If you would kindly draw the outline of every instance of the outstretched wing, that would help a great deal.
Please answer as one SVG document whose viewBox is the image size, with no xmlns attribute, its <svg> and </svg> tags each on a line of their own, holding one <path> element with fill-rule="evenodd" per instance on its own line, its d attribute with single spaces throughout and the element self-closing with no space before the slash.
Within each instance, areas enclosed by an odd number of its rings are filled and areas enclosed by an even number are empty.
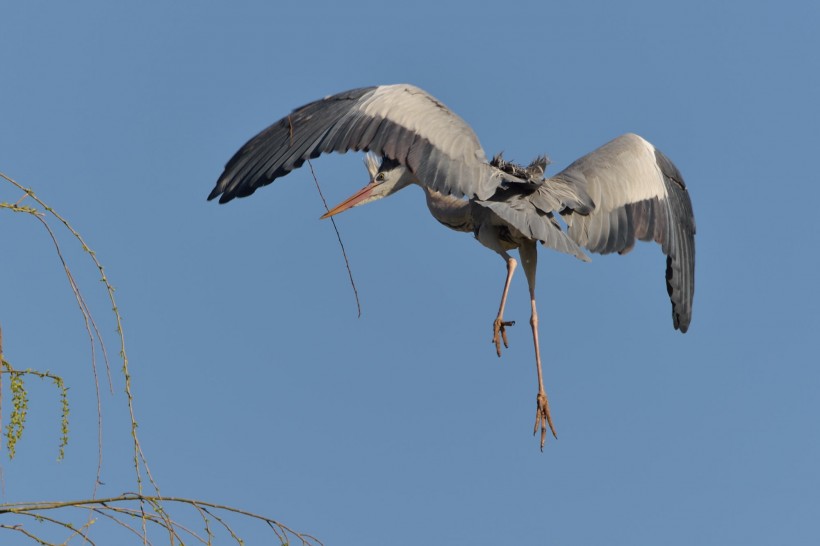
<svg viewBox="0 0 820 546">
<path fill-rule="evenodd" d="M 474 132 L 466 122 L 425 91 L 407 84 L 399 84 L 356 89 L 333 95 L 298 108 L 251 139 L 230 159 L 208 199 L 219 197 L 219 203 L 250 195 L 257 189 L 301 166 L 305 160 L 318 157 L 321 153 L 366 150 L 398 161 L 408 167 L 423 184 L 443 193 L 482 198 L 490 197 L 498 183 L 498 174 L 487 162 L 485 154 Z"/>
<path fill-rule="evenodd" d="M 694 237 L 696 228 L 691 201 L 681 174 L 669 159 L 643 138 L 626 133 L 579 159 L 553 178 L 577 189 L 579 195 L 586 194 L 592 201 L 592 209 L 581 213 L 568 209 L 561 214 L 567 223 L 569 237 L 592 252 L 604 254 L 615 252 L 623 254 L 631 250 L 637 239 L 658 242 L 667 258 L 666 279 L 668 292 L 671 300 L 674 327 L 686 333 L 691 319 L 694 283 L 695 246 Z"/>
</svg>

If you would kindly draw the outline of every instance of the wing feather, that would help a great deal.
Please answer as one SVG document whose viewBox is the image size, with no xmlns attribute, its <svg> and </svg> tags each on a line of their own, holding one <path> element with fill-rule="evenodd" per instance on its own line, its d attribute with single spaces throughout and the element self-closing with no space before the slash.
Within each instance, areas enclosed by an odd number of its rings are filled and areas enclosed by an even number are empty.
<svg viewBox="0 0 820 546">
<path fill-rule="evenodd" d="M 575 242 L 593 252 L 604 254 L 615 252 L 626 253 L 634 246 L 636 239 L 657 241 L 667 257 L 666 281 L 672 305 L 673 325 L 685 333 L 690 323 L 694 289 L 695 235 L 696 228 L 690 198 L 681 174 L 669 159 L 645 140 L 635 134 L 627 134 L 617 138 L 576 161 L 554 178 L 576 188 L 577 192 L 587 194 L 594 205 L 586 214 L 569 208 L 561 213 L 568 225 L 568 234 Z"/>
<path fill-rule="evenodd" d="M 489 198 L 498 186 L 498 176 L 490 166 L 476 135 L 466 122 L 425 91 L 407 84 L 400 84 L 355 89 L 327 97 L 302 106 L 262 131 L 245 144 L 228 162 L 208 199 L 219 197 L 220 203 L 252 194 L 255 190 L 301 166 L 305 160 L 316 157 L 323 153 L 366 150 L 394 159 L 406 165 L 422 183 L 437 191 L 458 196 Z"/>
</svg>

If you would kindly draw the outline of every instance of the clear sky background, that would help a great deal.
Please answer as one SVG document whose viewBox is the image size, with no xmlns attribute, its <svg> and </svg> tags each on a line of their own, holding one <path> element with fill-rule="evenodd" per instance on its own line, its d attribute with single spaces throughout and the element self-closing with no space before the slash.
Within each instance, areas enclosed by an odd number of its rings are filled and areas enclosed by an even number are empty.
<svg viewBox="0 0 820 546">
<path fill-rule="evenodd" d="M 789 545 L 820 544 L 820 392 L 817 189 L 820 6 L 815 2 L 509 2 L 497 3 L 391 2 L 3 2 L 0 13 L 0 171 L 25 184 L 72 222 L 107 269 L 122 311 L 142 444 L 163 494 L 207 499 L 262 513 L 333 544 Z M 546 385 L 559 434 L 541 453 L 532 435 L 536 389 L 525 278 L 514 279 L 507 314 L 511 347 L 499 360 L 489 339 L 506 269 L 500 259 L 468 236 L 442 228 L 429 216 L 418 187 L 337 217 L 364 309 L 359 320 L 338 244 L 308 170 L 302 169 L 247 198 L 222 206 L 205 200 L 226 161 L 250 136 L 306 102 L 357 86 L 410 82 L 431 92 L 471 124 L 487 152 L 523 162 L 547 152 L 556 171 L 622 132 L 638 132 L 673 159 L 688 182 L 698 225 L 693 325 L 685 336 L 673 330 L 664 282 L 664 259 L 657 245 L 641 244 L 627 257 L 594 255 L 591 264 L 542 250 L 538 289 Z M 31 218 L 0 210 L 0 316 L 7 359 L 19 368 L 50 369 L 70 384 L 71 440 L 64 462 L 56 463 L 59 428 L 53 387 L 32 380 L 30 420 L 14 461 L 2 454 L 3 502 L 88 497 L 96 463 L 96 419 L 89 344 L 79 312 L 45 231 Z M 135 490 L 122 379 L 114 374 L 115 395 L 104 395 L 105 446 L 101 496 Z M 114 322 L 96 272 L 75 242 L 61 232 L 65 251 L 113 354 L 119 352 Z M 367 182 L 360 154 L 326 156 L 312 163 L 331 205 Z M 264 526 L 246 524 L 241 532 L 249 545 L 274 538 Z M 16 202 L 21 194 L 3 181 L 0 201 Z M 23 538 L 5 530 L 0 542 L 15 545 Z"/>
</svg>

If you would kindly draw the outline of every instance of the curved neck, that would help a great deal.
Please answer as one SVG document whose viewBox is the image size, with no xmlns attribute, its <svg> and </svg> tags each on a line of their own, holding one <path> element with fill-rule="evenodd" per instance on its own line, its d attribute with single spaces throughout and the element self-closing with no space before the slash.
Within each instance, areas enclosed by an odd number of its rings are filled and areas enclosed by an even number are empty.
<svg viewBox="0 0 820 546">
<path fill-rule="evenodd" d="M 422 185 L 425 195 L 428 208 L 435 219 L 444 225 L 457 231 L 462 231 L 469 232 L 474 230 L 474 224 L 471 211 L 471 205 L 469 201 L 465 199 L 460 199 L 450 195 L 443 194 Z"/>
</svg>

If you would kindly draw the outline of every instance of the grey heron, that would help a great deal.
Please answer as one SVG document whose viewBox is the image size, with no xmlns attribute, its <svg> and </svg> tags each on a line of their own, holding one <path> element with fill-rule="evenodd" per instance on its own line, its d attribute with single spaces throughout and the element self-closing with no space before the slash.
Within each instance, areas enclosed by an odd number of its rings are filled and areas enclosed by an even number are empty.
<svg viewBox="0 0 820 546">
<path fill-rule="evenodd" d="M 695 224 L 691 201 L 682 176 L 673 163 L 650 143 L 634 133 L 622 135 L 572 163 L 553 177 L 545 177 L 546 160 L 541 157 L 525 168 L 504 161 L 499 155 L 489 162 L 472 127 L 434 97 L 413 85 L 401 84 L 357 88 L 305 104 L 253 137 L 230 158 L 209 197 L 222 203 L 248 196 L 310 160 L 328 152 L 368 151 L 369 184 L 321 217 L 326 218 L 348 209 L 386 197 L 412 184 L 423 187 L 428 208 L 436 220 L 453 230 L 475 233 L 475 239 L 504 258 L 507 272 L 492 337 L 499 358 L 502 344 L 508 346 L 504 311 L 510 283 L 518 263 L 508 252 L 517 248 L 528 284 L 538 387 L 534 434 L 541 428 L 541 450 L 545 442 L 547 425 L 557 439 L 542 376 L 535 291 L 538 243 L 589 262 L 582 248 L 595 253 L 628 253 L 638 240 L 658 242 L 666 258 L 666 287 L 671 301 L 673 326 L 685 334 L 691 319 L 694 284 Z"/>
</svg>

